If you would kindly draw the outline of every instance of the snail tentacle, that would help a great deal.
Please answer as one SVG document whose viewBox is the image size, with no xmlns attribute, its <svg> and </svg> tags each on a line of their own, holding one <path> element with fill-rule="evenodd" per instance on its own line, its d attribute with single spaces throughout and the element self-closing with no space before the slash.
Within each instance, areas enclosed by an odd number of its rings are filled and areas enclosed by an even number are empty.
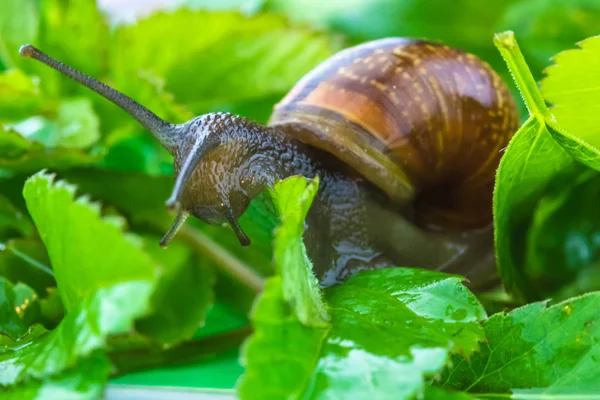
<svg viewBox="0 0 600 400">
<path fill-rule="evenodd" d="M 47 55 L 32 45 L 22 45 L 19 52 L 22 57 L 35 59 L 58 71 L 109 100 L 124 110 L 137 120 L 142 126 L 152 133 L 155 137 L 170 153 L 174 152 L 177 146 L 177 132 L 176 125 L 166 122 L 151 111 L 128 96 L 105 84 Z"/>
<path fill-rule="evenodd" d="M 190 214 L 184 210 L 180 210 L 171 226 L 160 241 L 160 246 L 164 248 L 168 247 L 168 246 L 177 233 L 184 224 Z"/>
</svg>

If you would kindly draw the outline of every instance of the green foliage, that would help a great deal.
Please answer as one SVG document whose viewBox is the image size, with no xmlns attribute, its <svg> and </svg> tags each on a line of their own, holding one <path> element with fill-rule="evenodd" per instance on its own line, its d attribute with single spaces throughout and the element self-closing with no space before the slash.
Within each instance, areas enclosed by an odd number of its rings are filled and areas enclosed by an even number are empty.
<svg viewBox="0 0 600 400">
<path fill-rule="evenodd" d="M 528 289 L 529 284 L 521 269 L 524 248 L 532 211 L 543 189 L 551 178 L 559 172 L 572 166 L 574 162 L 568 155 L 551 137 L 544 124 L 535 118 L 530 118 L 519 130 L 512 139 L 498 168 L 496 188 L 494 196 L 494 218 L 497 259 L 502 280 L 507 289 L 524 297 L 537 297 L 536 293 L 531 293 Z"/>
<path fill-rule="evenodd" d="M 318 189 L 318 178 L 311 181 L 297 177 L 292 177 L 277 183 L 273 189 L 269 191 L 281 220 L 281 224 L 275 233 L 274 252 L 274 261 L 282 278 L 282 290 L 285 301 L 293 305 L 295 314 L 301 323 L 308 326 L 326 326 L 328 316 L 322 301 L 317 279 L 312 272 L 312 264 L 306 253 L 306 249 L 302 240 L 305 219 L 313 199 Z"/>
<path fill-rule="evenodd" d="M 597 72 L 600 65 L 600 37 L 593 37 L 579 42 L 579 49 L 565 51 L 558 54 L 553 59 L 555 64 L 546 70 L 547 75 L 542 82 L 542 93 L 545 99 L 554 105 L 551 109 L 561 127 L 581 138 L 591 145 L 600 148 L 600 128 L 598 124 L 597 105 L 600 101 L 600 92 L 596 89 L 600 84 L 600 78 Z"/>
<path fill-rule="evenodd" d="M 483 323 L 487 340 L 481 351 L 469 359 L 457 356 L 453 360 L 453 366 L 445 371 L 440 381 L 443 387 L 464 391 L 484 397 L 491 394 L 498 396 L 522 395 L 532 398 L 581 398 L 597 396 L 600 386 L 597 376 L 600 372 L 600 362 L 598 358 L 600 333 L 597 309 L 600 293 L 591 293 L 550 307 L 543 303 L 533 303 L 508 313 L 498 313 Z"/>
<path fill-rule="evenodd" d="M 31 381 L 14 387 L 10 392 L 5 394 L 4 398 L 11 400 L 22 400 L 46 398 L 62 398 L 67 392 L 70 400 L 90 400 L 99 398 L 103 391 L 103 384 L 110 373 L 110 365 L 107 359 L 97 352 L 96 354 L 80 362 L 73 368 L 60 375 L 59 377 L 52 377 L 43 382 L 35 381 Z"/>
<path fill-rule="evenodd" d="M 214 295 L 212 289 L 215 278 L 213 270 L 200 262 L 194 257 L 189 249 L 180 243 L 176 243 L 169 247 L 169 253 L 158 247 L 159 237 L 151 237 L 144 241 L 144 248 L 162 267 L 162 271 L 158 286 L 151 300 L 153 309 L 152 315 L 141 320 L 137 323 L 136 328 L 142 333 L 147 334 L 157 339 L 166 345 L 175 344 L 192 337 L 203 323 L 206 317 L 206 313 L 212 304 Z"/>
<path fill-rule="evenodd" d="M 39 29 L 39 11 L 35 0 L 4 0 L 0 6 L 0 70 L 13 68 L 21 63 L 17 56 L 17 51 L 20 46 L 25 43 L 32 43 L 37 36 Z"/>
<path fill-rule="evenodd" d="M 599 75 L 598 2 L 591 0 L 430 1 L 360 0 L 230 0 L 226 1 L 182 0 L 170 10 L 154 12 L 132 23 L 111 25 L 94 0 L 3 0 L 0 4 L 0 390 L 3 398 L 99 398 L 114 375 L 155 368 L 140 375 L 120 377 L 115 383 L 161 383 L 160 376 L 171 376 L 171 385 L 232 385 L 237 377 L 240 398 L 380 398 L 473 399 L 479 397 L 598 397 L 598 313 L 600 280 L 600 188 Z M 497 260 L 503 285 L 475 295 L 466 288 L 461 277 L 408 268 L 362 272 L 340 285 L 320 290 L 303 240 L 304 222 L 320 182 L 296 176 L 276 183 L 253 201 L 239 223 L 252 239 L 252 246 L 243 249 L 229 227 L 206 225 L 191 217 L 167 251 L 157 245 L 173 218 L 163 206 L 172 188 L 172 157 L 122 109 L 39 63 L 18 57 L 18 46 L 30 42 L 51 55 L 119 89 L 170 122 L 181 122 L 208 111 L 228 111 L 266 122 L 273 107 L 305 73 L 343 47 L 389 36 L 421 37 L 456 46 L 480 56 L 508 80 L 510 71 L 527 107 L 522 125 L 506 149 L 496 178 L 494 217 Z M 493 47 L 493 33 L 509 29 L 517 33 L 523 54 L 510 33 L 499 34 Z M 235 360 L 242 339 L 251 334 L 242 348 L 245 371 Z M 160 368 L 185 361 L 197 363 L 189 369 Z M 533 303 L 510 312 L 516 304 L 541 299 L 560 304 Z M 488 319 L 481 303 L 498 312 Z M 535 81 L 545 72 L 540 89 Z"/>
<path fill-rule="evenodd" d="M 100 357 L 98 351 L 106 346 L 106 338 L 112 334 L 124 334 L 131 330 L 135 319 L 148 312 L 150 297 L 155 286 L 156 274 L 152 260 L 133 243 L 131 238 L 124 237 L 114 223 L 99 216 L 99 208 L 84 198 L 74 199 L 74 188 L 63 182 L 54 182 L 51 176 L 39 172 L 28 180 L 24 190 L 27 206 L 47 248 L 62 299 L 68 312 L 56 329 L 46 333 L 34 329 L 18 340 L 29 345 L 22 348 L 15 346 L 0 357 L 1 385 L 12 385 L 34 379 L 45 385 L 50 384 L 48 379 L 72 368 L 87 357 Z M 33 293 L 24 295 L 6 297 L 14 304 L 18 298 L 24 306 L 27 299 L 33 299 Z M 124 269 L 121 262 L 126 262 L 130 268 Z M 77 247 L 71 244 L 77 239 Z M 82 379 L 82 375 L 72 378 Z"/>
<path fill-rule="evenodd" d="M 0 73 L 0 120 L 8 120 L 24 118 L 30 115 L 38 109 L 41 105 L 41 100 L 39 85 L 39 80 L 27 75 L 22 71 L 17 69 L 13 69 Z"/>
<path fill-rule="evenodd" d="M 516 134 L 507 149 L 498 169 L 497 182 L 494 198 L 494 215 L 496 246 L 500 274 L 506 287 L 517 295 L 530 299 L 539 298 L 540 294 L 533 290 L 522 266 L 522 256 L 527 227 L 530 222 L 531 209 L 539 198 L 541 190 L 558 173 L 573 166 L 576 160 L 596 169 L 600 169 L 600 151 L 580 138 L 564 131 L 557 123 L 555 117 L 550 113 L 526 64 L 512 33 L 506 32 L 496 36 L 495 41 L 511 72 L 529 110 L 530 116 Z M 552 264 L 545 267 L 552 270 Z"/>
<path fill-rule="evenodd" d="M 100 207 L 84 197 L 74 199 L 75 187 L 63 181 L 54 182 L 53 177 L 42 172 L 35 175 L 27 181 L 23 193 L 27 203 L 27 207 L 46 247 L 53 266 L 53 271 L 65 307 L 68 311 L 92 292 L 104 287 L 108 287 L 122 281 L 154 282 L 156 275 L 155 268 L 150 257 L 139 249 L 139 244 L 131 237 L 127 238 L 123 237 L 119 226 L 100 216 Z M 76 242 L 76 246 L 69 245 Z"/>
<path fill-rule="evenodd" d="M 555 295 L 560 290 L 575 291 L 572 295 L 600 289 L 598 279 L 590 278 L 598 272 L 600 253 L 600 217 L 597 205 L 600 197 L 600 174 L 593 170 L 579 166 L 575 170 L 569 169 L 558 174 L 551 182 L 536 206 L 526 240 L 527 246 L 523 269 L 535 288 L 543 297 Z M 569 287 L 565 284 L 579 279 L 584 286 L 577 289 Z"/>
<path fill-rule="evenodd" d="M 74 98 L 64 101 L 57 105 L 56 110 L 56 116 L 54 120 L 49 120 L 42 117 L 33 117 L 22 121 L 17 124 L 11 125 L 13 129 L 30 140 L 42 143 L 46 146 L 52 148 L 62 147 L 65 148 L 84 148 L 89 147 L 99 139 L 99 123 L 98 118 L 95 114 L 88 99 L 78 98 Z"/>
<path fill-rule="evenodd" d="M 296 20 L 340 31 L 350 37 L 352 41 L 360 42 L 377 38 L 393 36 L 408 36 L 432 38 L 438 40 L 442 38 L 451 45 L 467 48 L 471 51 L 476 49 L 489 51 L 489 39 L 496 30 L 498 20 L 515 0 L 487 3 L 470 0 L 462 0 L 451 3 L 440 0 L 426 3 L 411 0 L 399 2 L 392 0 L 354 0 L 350 2 L 338 0 L 323 2 L 315 0 L 304 1 L 300 0 L 266 0 L 266 9 L 284 12 Z M 472 19 L 475 14 L 478 20 Z M 403 23 L 397 23 L 401 19 Z"/>
<path fill-rule="evenodd" d="M 49 53 L 75 67 L 93 76 L 97 76 L 103 72 L 107 63 L 106 54 L 108 50 L 108 26 L 96 5 L 96 0 L 73 0 L 66 2 L 59 0 L 45 0 L 40 3 L 41 12 L 40 33 L 38 37 L 39 45 Z"/>
<path fill-rule="evenodd" d="M 195 114 L 213 111 L 234 111 L 265 121 L 269 115 L 272 103 L 284 95 L 287 90 L 316 64 L 331 55 L 335 49 L 326 36 L 303 29 L 289 27 L 284 18 L 271 15 L 258 15 L 252 19 L 235 12 L 192 12 L 182 9 L 171 14 L 158 13 L 134 26 L 121 28 L 116 31 L 112 52 L 114 59 L 113 74 L 116 85 L 125 88 L 132 74 L 137 71 L 149 71 L 156 76 L 164 77 L 167 91 L 173 94 L 177 101 L 187 105 Z M 204 34 L 189 36 L 190 26 L 201 26 Z M 185 50 L 172 44 L 186 42 Z M 202 71 L 200 80 L 198 70 L 201 66 Z M 157 60 L 156 53 L 161 55 Z"/>
<path fill-rule="evenodd" d="M 34 171 L 43 168 L 62 169 L 93 164 L 99 160 L 99 154 L 87 153 L 79 149 L 62 147 L 51 148 L 38 141 L 31 141 L 22 136 L 14 130 L 7 130 L 0 125 L 0 172 L 5 171 L 8 173 L 18 173 Z M 31 121 L 36 125 L 36 121 Z"/>
<path fill-rule="evenodd" d="M 529 57 L 531 67 L 537 67 L 533 74 L 540 74 L 543 67 L 548 65 L 550 58 L 560 52 L 573 46 L 573 44 L 581 40 L 599 34 L 595 22 L 600 16 L 600 4 L 594 0 L 571 0 L 567 2 L 559 0 L 527 0 L 516 2 L 507 10 L 499 27 L 514 30 L 521 44 Z M 565 126 L 570 132 L 569 127 Z"/>
<path fill-rule="evenodd" d="M 244 351 L 246 372 L 237 391 L 242 399 L 265 398 L 339 398 L 351 396 L 363 398 L 371 393 L 391 393 L 400 398 L 408 398 L 424 391 L 425 377 L 434 376 L 445 365 L 449 354 L 458 353 L 468 357 L 476 351 L 484 337 L 479 321 L 487 316 L 475 296 L 461 284 L 461 278 L 436 272 L 400 268 L 362 273 L 351 278 L 343 285 L 326 289 L 325 294 L 331 320 L 330 326 L 311 328 L 301 323 L 283 295 L 284 291 L 281 277 L 270 279 L 253 312 L 254 334 L 246 344 Z"/>
<path fill-rule="evenodd" d="M 34 228 L 28 217 L 19 211 L 9 200 L 4 197 L 0 196 L 0 240 L 16 236 L 33 236 Z"/>
<path fill-rule="evenodd" d="M 13 286 L 9 281 L 4 278 L 0 277 L 0 334 L 6 335 L 15 340 L 24 335 L 36 316 L 31 314 L 39 311 L 39 305 L 37 302 L 37 296 L 33 290 L 27 286 L 22 284 Z"/>
<path fill-rule="evenodd" d="M 41 296 L 45 296 L 47 288 L 56 287 L 56 282 L 52 271 L 46 250 L 42 242 L 36 239 L 12 239 L 2 244 L 0 248 L 0 274 L 12 282 L 25 282 L 30 286 Z"/>
</svg>

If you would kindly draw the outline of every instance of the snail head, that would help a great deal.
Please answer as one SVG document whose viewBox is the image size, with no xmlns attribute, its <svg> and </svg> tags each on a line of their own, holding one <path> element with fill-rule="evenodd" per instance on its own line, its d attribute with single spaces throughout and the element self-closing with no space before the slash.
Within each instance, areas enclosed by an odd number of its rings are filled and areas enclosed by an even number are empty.
<svg viewBox="0 0 600 400">
<path fill-rule="evenodd" d="M 249 245 L 250 241 L 237 221 L 249 204 L 249 193 L 255 185 L 249 185 L 241 172 L 247 169 L 247 160 L 239 155 L 242 147 L 230 140 L 231 134 L 237 132 L 234 125 L 239 123 L 239 118 L 229 114 L 216 113 L 199 116 L 186 123 L 176 125 L 164 121 L 149 110 L 126 95 L 56 60 L 30 45 L 23 45 L 19 51 L 22 57 L 35 59 L 62 73 L 99 94 L 123 109 L 154 135 L 159 142 L 174 156 L 174 165 L 176 180 L 173 191 L 166 203 L 168 208 L 177 212 L 176 219 L 161 241 L 161 246 L 166 247 L 176 234 L 190 214 L 210 224 L 229 223 L 243 247 Z"/>
<path fill-rule="evenodd" d="M 190 214 L 207 223 L 213 225 L 228 223 L 243 246 L 250 245 L 250 240 L 236 221 L 246 210 L 253 195 L 247 182 L 244 178 L 247 174 L 248 164 L 244 149 L 236 138 L 239 127 L 239 117 L 226 113 L 211 113 L 197 117 L 186 123 L 176 126 L 174 134 L 178 139 L 178 144 L 173 151 L 176 180 L 172 193 L 166 203 L 167 208 L 178 212 L 178 218 L 160 243 L 165 246 L 176 232 L 171 230 L 178 229 L 178 220 L 186 217 Z"/>
</svg>

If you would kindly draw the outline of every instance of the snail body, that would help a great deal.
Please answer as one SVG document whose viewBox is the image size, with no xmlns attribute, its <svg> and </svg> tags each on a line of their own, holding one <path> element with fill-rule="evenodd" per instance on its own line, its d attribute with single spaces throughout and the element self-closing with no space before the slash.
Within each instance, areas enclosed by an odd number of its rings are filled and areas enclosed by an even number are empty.
<svg viewBox="0 0 600 400">
<path fill-rule="evenodd" d="M 174 157 L 176 182 L 167 206 L 178 211 L 176 220 L 160 243 L 167 245 L 190 214 L 210 224 L 229 223 L 243 246 L 251 243 L 237 222 L 253 198 L 277 181 L 293 175 L 319 176 L 321 184 L 308 216 L 305 237 L 307 251 L 322 285 L 326 286 L 342 281 L 361 269 L 406 266 L 440 269 L 460 273 L 473 280 L 494 265 L 491 204 L 495 173 L 501 153 L 519 124 L 516 106 L 504 83 L 489 66 L 471 54 L 430 42 L 391 38 L 370 42 L 339 52 L 306 75 L 275 107 L 268 125 L 262 125 L 245 118 L 226 113 L 205 114 L 182 124 L 169 124 L 121 93 L 49 57 L 31 46 L 23 46 L 20 54 L 38 59 L 92 89 L 126 110 L 154 135 Z"/>
</svg>

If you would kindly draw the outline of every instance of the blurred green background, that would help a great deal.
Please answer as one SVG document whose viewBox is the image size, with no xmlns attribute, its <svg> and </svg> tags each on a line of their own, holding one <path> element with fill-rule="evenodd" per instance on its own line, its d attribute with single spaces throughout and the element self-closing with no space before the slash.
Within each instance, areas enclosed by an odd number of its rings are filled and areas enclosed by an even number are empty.
<svg viewBox="0 0 600 400">
<path fill-rule="evenodd" d="M 91 0 L 1 0 L 0 5 L 0 217 L 13 215 L 13 208 L 24 210 L 20 191 L 26 176 L 42 168 L 52 168 L 107 206 L 108 211 L 116 210 L 127 217 L 131 229 L 141 234 L 160 234 L 172 220 L 163 207 L 172 183 L 171 157 L 135 121 L 115 106 L 42 65 L 18 57 L 19 45 L 32 42 L 48 53 L 117 88 L 172 122 L 180 122 L 209 111 L 229 111 L 266 122 L 274 104 L 308 71 L 340 49 L 376 38 L 402 36 L 430 39 L 467 50 L 486 60 L 516 90 L 492 41 L 495 32 L 513 29 L 535 77 L 539 80 L 555 53 L 574 47 L 578 41 L 598 33 L 600 0 L 454 0 L 230 0 L 222 1 L 188 0 L 161 1 Z M 142 373 L 118 379 L 120 383 L 231 388 L 241 371 L 234 352 L 190 367 Z M 253 295 L 219 274 L 215 288 L 218 305 L 209 314 L 206 326 L 221 332 L 243 326 Z M 240 249 L 231 232 L 193 222 L 194 226 L 248 265 L 268 275 L 270 267 L 269 235 L 256 229 L 247 229 L 263 236 L 252 249 Z M 15 229 L 25 237 L 32 228 L 17 224 Z M 211 265 L 211 261 L 200 259 L 199 264 Z M 32 247 L 23 241 L 19 248 Z"/>
</svg>

